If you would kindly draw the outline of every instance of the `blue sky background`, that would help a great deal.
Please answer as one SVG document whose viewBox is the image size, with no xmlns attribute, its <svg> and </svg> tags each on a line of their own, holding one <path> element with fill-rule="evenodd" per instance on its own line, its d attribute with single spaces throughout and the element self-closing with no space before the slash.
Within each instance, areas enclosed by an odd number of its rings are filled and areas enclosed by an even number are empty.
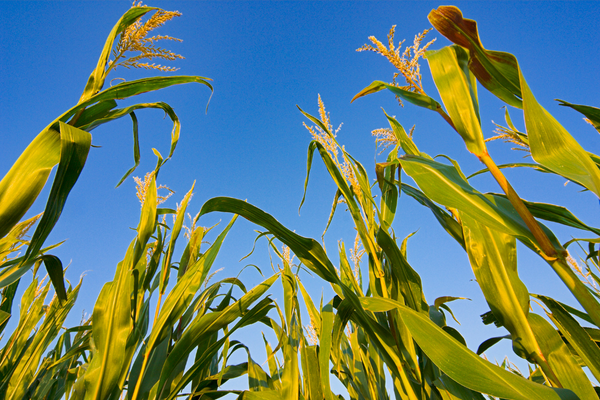
<svg viewBox="0 0 600 400">
<path fill-rule="evenodd" d="M 344 124 L 337 138 L 374 178 L 374 160 L 383 161 L 369 132 L 387 125 L 381 106 L 407 128 L 416 125 L 414 137 L 419 148 L 431 155 L 443 153 L 458 160 L 467 175 L 482 167 L 439 116 L 407 104 L 401 109 L 391 94 L 383 91 L 349 103 L 353 96 L 374 80 L 391 81 L 394 68 L 379 54 L 355 51 L 373 35 L 384 42 L 391 26 L 396 24 L 396 42 L 404 37 L 410 45 L 414 35 L 430 27 L 426 14 L 443 3 L 427 1 L 387 2 L 253 2 L 155 1 L 147 4 L 184 13 L 156 32 L 183 39 L 182 43 L 166 42 L 162 45 L 186 57 L 171 64 L 180 68 L 175 74 L 211 77 L 215 90 L 207 115 L 204 110 L 210 94 L 208 88 L 198 85 L 179 86 L 137 97 L 134 102 L 166 101 L 175 109 L 182 123 L 181 138 L 173 159 L 161 170 L 159 181 L 176 191 L 167 205 L 174 207 L 196 180 L 196 190 L 189 209 L 194 215 L 206 200 L 219 195 L 247 199 L 299 234 L 320 240 L 336 189 L 319 159 L 314 160 L 306 203 L 298 216 L 306 169 L 306 154 L 310 138 L 296 105 L 317 115 L 317 94 L 321 94 L 334 125 Z M 50 121 L 77 102 L 111 27 L 130 6 L 128 1 L 95 2 L 1 1 L 0 72 L 0 174 L 4 175 L 25 147 Z M 555 97 L 577 104 L 600 105 L 599 54 L 597 25 L 600 9 L 597 2 L 567 2 L 457 1 L 465 17 L 477 20 L 484 47 L 516 54 L 525 78 L 540 103 L 549 110 L 587 150 L 598 153 L 600 142 L 597 132 L 572 110 L 556 105 Z M 75 282 L 85 273 L 82 293 L 66 325 L 77 325 L 83 311 L 90 313 L 102 285 L 111 279 L 133 236 L 140 209 L 131 177 L 116 190 L 116 183 L 133 162 L 131 121 L 125 118 L 92 131 L 95 148 L 91 149 L 86 166 L 48 243 L 69 239 L 55 252 L 69 268 L 67 278 Z M 482 325 L 479 315 L 489 310 L 478 290 L 465 252 L 441 229 L 429 211 L 403 195 L 394 228 L 399 238 L 418 230 L 407 246 L 409 261 L 421 276 L 428 303 L 446 294 L 474 299 L 451 304 L 463 326 L 458 327 L 473 350 L 487 337 L 503 335 L 504 331 Z M 531 201 L 552 202 L 566 206 L 589 225 L 598 226 L 598 200 L 591 193 L 580 193 L 575 185 L 526 169 L 505 172 L 521 197 Z M 256 254 L 240 263 L 240 259 L 251 250 L 257 227 L 240 219 L 229 236 L 214 268 L 225 268 L 215 278 L 235 277 L 249 262 L 271 274 L 266 241 L 258 242 Z M 138 111 L 142 160 L 135 177 L 155 168 L 153 147 L 168 155 L 171 125 L 159 110 Z M 520 273 L 530 292 L 547 294 L 576 305 L 548 265 L 523 248 L 519 248 Z M 341 206 L 324 241 L 332 260 L 337 260 L 337 242 L 343 239 L 350 247 L 355 235 L 349 216 Z M 481 120 L 486 137 L 492 136 L 493 120 L 503 124 L 502 103 L 480 87 Z M 523 154 L 509 151 L 511 146 L 496 141 L 488 146 L 497 163 L 520 161 Z M 333 292 L 319 280 L 303 274 L 304 282 L 317 301 L 322 292 L 327 303 Z M 118 68 L 110 77 L 131 80 L 155 74 L 146 71 Z M 500 191 L 488 177 L 474 177 L 471 183 L 481 191 Z M 425 91 L 439 100 L 425 61 L 421 62 Z M 201 218 L 203 226 L 229 221 L 230 215 L 216 214 Z M 257 339 L 256 361 L 264 361 L 259 332 L 249 332 L 244 341 Z M 246 269 L 241 276 L 249 287 L 262 279 L 255 270 Z M 505 353 L 515 362 L 508 343 L 488 355 L 500 360 Z M 45 190 L 29 215 L 42 211 L 49 190 Z M 563 243 L 580 232 L 561 229 L 556 232 Z M 514 123 L 523 130 L 522 112 L 511 109 Z M 436 50 L 449 43 L 433 30 L 427 38 L 437 37 Z"/>
</svg>

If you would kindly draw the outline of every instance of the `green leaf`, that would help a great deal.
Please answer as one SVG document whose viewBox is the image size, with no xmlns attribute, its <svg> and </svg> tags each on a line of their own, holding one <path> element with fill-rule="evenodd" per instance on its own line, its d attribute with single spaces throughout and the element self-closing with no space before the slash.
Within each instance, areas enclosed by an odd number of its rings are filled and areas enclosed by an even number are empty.
<svg viewBox="0 0 600 400">
<path fill-rule="evenodd" d="M 457 209 L 469 215 L 481 223 L 495 230 L 516 236 L 531 248 L 537 248 L 535 239 L 523 221 L 507 199 L 482 194 L 477 191 L 465 181 L 455 168 L 435 161 L 416 156 L 406 156 L 401 157 L 401 163 L 406 173 L 414 179 L 428 198 L 447 207 Z M 560 246 L 554 237 L 555 245 Z M 546 232 L 552 238 L 551 232 Z"/>
<path fill-rule="evenodd" d="M 512 54 L 484 49 L 479 38 L 476 21 L 463 18 L 461 11 L 456 6 L 441 6 L 436 10 L 432 10 L 428 16 L 429 21 L 438 31 L 452 42 L 461 46 L 469 51 L 469 63 L 468 67 L 482 85 L 499 98 L 513 107 L 522 108 L 521 95 L 521 90 L 518 73 L 519 67 L 516 59 Z"/>
<path fill-rule="evenodd" d="M 600 236 L 600 229 L 592 227 L 584 223 L 580 220 L 571 212 L 567 208 L 552 204 L 524 201 L 523 201 L 528 209 L 534 217 L 568 226 L 583 230 L 586 230 L 594 233 Z M 505 195 L 499 194 L 494 194 L 494 196 L 505 197 Z"/>
<path fill-rule="evenodd" d="M 168 157 L 162 163 L 166 162 L 173 154 L 179 139 L 181 125 L 178 117 L 174 111 L 167 103 L 161 102 L 155 103 L 142 103 L 120 109 L 112 110 L 102 115 L 94 115 L 93 119 L 86 120 L 82 121 L 82 117 L 79 118 L 76 125 L 82 129 L 89 131 L 101 125 L 129 115 L 133 121 L 134 161 L 134 166 L 128 170 L 117 185 L 117 187 L 136 169 L 140 161 L 139 139 L 138 130 L 138 122 L 134 110 L 154 108 L 163 110 L 173 123 L 173 128 L 171 134 L 171 144 Z M 116 104 L 113 99 L 108 101 L 104 101 L 98 104 L 108 103 L 112 103 Z M 85 110 L 86 112 L 97 106 L 96 105 Z"/>
<path fill-rule="evenodd" d="M 155 91 L 175 85 L 190 83 L 198 83 L 207 86 L 212 92 L 214 87 L 208 82 L 210 78 L 195 76 L 157 76 L 124 82 L 108 88 L 94 95 L 85 101 L 78 104 L 61 115 L 57 120 L 65 122 L 71 117 L 87 107 L 96 103 L 111 100 L 119 100 L 128 98 L 143 93 Z M 50 127 L 54 126 L 54 122 L 48 126 Z"/>
<path fill-rule="evenodd" d="M 300 348 L 302 370 L 303 380 L 305 391 L 304 395 L 309 398 L 322 399 L 325 397 L 324 388 L 321 383 L 322 374 L 320 370 L 320 366 L 317 355 L 317 345 L 308 346 L 304 344 Z M 328 383 L 329 377 L 329 371 L 326 369 L 326 378 Z M 332 399 L 330 390 L 329 392 L 329 399 Z M 329 359 L 327 359 L 327 363 L 329 364 Z"/>
<path fill-rule="evenodd" d="M 237 301 L 221 310 L 201 315 L 192 322 L 174 346 L 169 354 L 163 368 L 157 392 L 160 399 L 163 394 L 169 394 L 169 399 L 174 398 L 180 390 L 184 388 L 193 378 L 200 365 L 204 366 L 205 361 L 200 360 L 195 363 L 193 368 L 190 368 L 176 386 L 171 388 L 166 388 L 165 385 L 172 369 L 178 364 L 182 357 L 185 357 L 201 343 L 238 318 L 242 317 L 240 323 L 244 322 L 244 317 L 248 315 L 251 317 L 255 315 L 250 312 L 250 306 L 269 289 L 279 276 L 274 275 L 249 291 Z M 207 350 L 207 356 L 222 346 L 218 341 L 212 351 Z M 258 318 L 262 318 L 265 314 L 258 314 Z M 265 303 L 262 308 L 268 311 L 271 307 L 264 308 Z M 251 319 L 247 322 L 252 322 L 256 319 Z M 235 330 L 231 329 L 229 334 Z"/>
<path fill-rule="evenodd" d="M 428 96 L 418 93 L 399 88 L 399 87 L 380 81 L 375 81 L 355 95 L 351 101 L 352 102 L 359 98 L 382 90 L 387 89 L 400 98 L 413 104 L 418 106 L 437 111 L 442 109 L 440 104 L 436 101 Z"/>
<path fill-rule="evenodd" d="M 255 392 L 247 391 L 243 393 L 242 400 L 280 400 L 284 399 L 278 390 L 264 390 L 266 391 Z"/>
<path fill-rule="evenodd" d="M 521 400 L 548 400 L 552 399 L 573 400 L 578 398 L 569 390 L 552 388 L 529 381 L 484 360 L 461 344 L 431 321 L 426 315 L 418 313 L 394 300 L 379 298 L 377 299 L 369 299 L 370 302 L 376 300 L 380 309 L 386 308 L 391 309 L 396 308 L 411 334 L 421 349 L 433 363 L 452 379 L 461 385 L 475 391 L 506 399 Z"/>
<path fill-rule="evenodd" d="M 468 54 L 460 46 L 449 46 L 436 51 L 431 50 L 426 52 L 426 55 L 434 81 L 449 115 L 457 131 L 463 139 L 468 150 L 477 156 L 483 154 L 486 150 L 480 121 L 475 79 L 467 68 Z"/>
<path fill-rule="evenodd" d="M 58 298 L 62 301 L 67 301 L 67 294 L 66 289 L 64 285 L 63 274 L 63 268 L 62 263 L 58 257 L 51 255 L 44 255 L 39 258 L 43 261 L 51 281 L 55 289 Z"/>
<path fill-rule="evenodd" d="M 330 384 L 330 374 L 329 367 L 332 342 L 332 336 L 334 316 L 333 311 L 333 303 L 331 302 L 323 307 L 321 315 L 322 315 L 322 328 L 319 337 L 319 342 L 318 361 L 320 376 L 320 382 L 322 386 L 322 391 L 324 394 L 326 400 L 333 400 Z"/>
<path fill-rule="evenodd" d="M 600 108 L 593 107 L 584 105 L 572 104 L 560 99 L 556 99 L 559 103 L 559 105 L 569 107 L 583 114 L 586 118 L 590 120 L 595 129 L 600 133 Z"/>
<path fill-rule="evenodd" d="M 69 194 L 76 182 L 85 164 L 91 143 L 91 135 L 87 132 L 60 122 L 61 150 L 60 160 L 53 184 L 43 215 L 33 235 L 26 253 L 24 263 L 36 257 L 44 242 L 59 219 Z M 58 273 L 54 268 L 48 271 L 54 284 L 62 280 L 62 267 Z M 67 300 L 63 282 L 56 286 L 56 291 L 61 300 Z M 50 261 L 51 269 L 56 263 Z"/>
<path fill-rule="evenodd" d="M 568 342 L 572 345 L 596 379 L 600 379 L 600 349 L 590 336 L 568 312 L 556 301 L 550 297 L 538 295 L 537 298 L 543 301 L 546 306 L 551 312 L 549 316 Z"/>
<path fill-rule="evenodd" d="M 94 125 L 94 121 L 105 118 L 108 114 L 109 116 L 111 110 L 118 106 L 116 100 L 105 100 L 107 101 L 102 101 L 87 108 L 81 113 L 74 126 L 78 128 L 90 132 L 96 125 Z"/>
<path fill-rule="evenodd" d="M 75 288 L 69 291 L 67 300 L 62 304 L 57 298 L 51 302 L 46 311 L 44 321 L 39 328 L 36 333 L 13 372 L 7 390 L 5 400 L 11 399 L 18 400 L 25 398 L 25 393 L 31 382 L 43 354 L 58 334 L 69 312 L 73 306 L 77 297 L 81 285 L 81 281 Z"/>
<path fill-rule="evenodd" d="M 543 108 L 535 99 L 521 73 L 520 75 L 523 98 L 525 123 L 530 143 L 531 155 L 535 161 L 556 173 L 582 185 L 600 197 L 600 171 L 588 154 L 581 146 L 554 117 Z"/>
<path fill-rule="evenodd" d="M 182 229 L 186 213 L 188 203 L 193 193 L 195 181 L 191 189 L 185 196 L 178 208 L 175 218 L 175 221 L 171 230 L 171 235 L 168 248 L 164 258 L 163 259 L 163 263 L 159 288 L 159 293 L 164 294 L 169 280 L 169 273 L 172 266 L 171 263 L 176 242 Z M 228 228 L 232 225 L 230 224 Z"/>
<path fill-rule="evenodd" d="M 0 182 L 0 237 L 7 235 L 29 209 L 43 188 L 52 169 L 60 161 L 61 147 L 61 134 L 53 129 L 45 129 L 27 147 Z"/>
<path fill-rule="evenodd" d="M 150 181 L 146 188 L 145 195 L 143 201 L 139 224 L 137 230 L 137 234 L 136 249 L 142 250 L 155 230 L 157 218 L 157 203 L 158 205 L 157 194 L 156 175 L 154 172 L 150 178 Z M 135 260 L 139 255 L 137 254 L 134 256 L 134 266 L 137 260 Z"/>
<path fill-rule="evenodd" d="M 434 203 L 422 192 L 416 188 L 402 182 L 401 186 L 401 190 L 408 195 L 424 206 L 430 209 L 442 227 L 464 248 L 465 248 L 463 233 L 460 224 L 447 212 Z"/>
<path fill-rule="evenodd" d="M 237 214 L 250 221 L 266 228 L 294 252 L 306 266 L 319 276 L 329 282 L 335 283 L 339 281 L 335 268 L 328 259 L 325 252 L 319 243 L 312 239 L 306 238 L 296 234 L 285 227 L 270 215 L 250 204 L 241 200 L 223 197 L 217 197 L 209 200 L 202 206 L 200 213 L 201 216 L 215 211 L 232 213 Z"/>
<path fill-rule="evenodd" d="M 1 310 L 0 311 L 0 326 L 4 325 L 8 320 L 11 316 L 11 314 L 5 311 Z"/>
<path fill-rule="evenodd" d="M 84 376 L 86 392 L 86 399 L 93 399 L 98 400 L 106 398 L 117 386 L 122 377 L 121 372 L 126 361 L 125 356 L 128 346 L 128 337 L 133 327 L 133 322 L 131 318 L 131 292 L 133 276 L 130 272 L 130 262 L 134 248 L 133 242 L 129 247 L 125 260 L 118 264 L 114 280 L 105 284 L 101 290 L 96 302 L 92 315 L 93 338 L 96 350 Z"/>
<path fill-rule="evenodd" d="M 522 167 L 531 168 L 541 172 L 548 173 L 552 173 L 552 171 L 545 167 L 541 165 L 534 163 L 506 163 L 508 164 L 503 164 L 496 166 L 500 169 Z M 489 171 L 489 169 L 485 168 L 475 172 L 468 176 L 467 179 L 471 179 L 471 178 L 481 174 Z"/>
<path fill-rule="evenodd" d="M 506 336 L 494 337 L 490 338 L 485 340 L 485 341 L 480 344 L 477 350 L 477 355 L 480 355 L 497 343 L 503 339 L 511 339 L 511 335 L 504 335 Z"/>
<path fill-rule="evenodd" d="M 167 336 L 175 324 L 181 317 L 191 302 L 198 289 L 208 274 L 225 238 L 229 232 L 238 216 L 234 216 L 227 226 L 217 238 L 213 244 L 193 265 L 189 266 L 184 275 L 180 278 L 167 297 L 164 302 L 147 341 L 147 352 L 151 351 L 158 344 Z"/>
<path fill-rule="evenodd" d="M 390 116 L 383 110 L 395 136 L 398 142 L 406 154 L 417 155 L 422 155 L 414 142 L 408 135 L 402 126 L 395 118 Z"/>
<path fill-rule="evenodd" d="M 397 245 L 386 231 L 380 228 L 377 232 L 376 237 L 378 245 L 381 247 L 391 265 L 392 273 L 398 280 L 398 288 L 404 299 L 405 304 L 416 311 L 428 312 L 429 308 L 423 300 L 422 286 L 420 277 L 409 264 L 400 251 Z"/>
<path fill-rule="evenodd" d="M 581 399 L 594 399 L 596 395 L 591 383 L 572 355 L 564 342 L 558 333 L 546 319 L 539 315 L 530 313 L 528 317 L 529 322 L 540 346 L 547 359 L 549 365 L 563 387 L 572 390 Z"/>
<path fill-rule="evenodd" d="M 517 272 L 516 241 L 513 236 L 492 230 L 464 213 L 460 213 L 465 239 L 466 247 L 470 262 L 477 281 L 496 319 L 511 333 L 513 340 L 513 349 L 517 355 L 539 364 L 547 373 L 548 367 L 545 363 L 545 358 L 551 355 L 542 352 L 531 327 L 528 321 L 529 309 L 529 293 L 526 287 L 520 279 Z"/>
</svg>

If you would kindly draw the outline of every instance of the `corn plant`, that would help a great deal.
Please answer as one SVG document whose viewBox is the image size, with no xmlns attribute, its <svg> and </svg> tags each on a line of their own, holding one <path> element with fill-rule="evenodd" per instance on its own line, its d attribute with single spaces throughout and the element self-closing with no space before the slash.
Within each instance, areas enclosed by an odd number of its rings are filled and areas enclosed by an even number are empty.
<svg viewBox="0 0 600 400">
<path fill-rule="evenodd" d="M 320 119 L 300 111 L 317 126 L 309 128 L 314 139 L 309 146 L 308 170 L 317 151 L 337 187 L 331 216 L 340 200 L 346 205 L 358 233 L 357 239 L 368 258 L 368 281 L 365 289 L 350 265 L 343 245 L 340 249 L 340 268 L 336 269 L 319 242 L 294 234 L 265 212 L 233 198 L 214 198 L 203 206 L 201 213 L 218 211 L 235 213 L 263 227 L 292 250 L 307 268 L 330 283 L 337 295 L 332 304 L 336 311 L 331 338 L 328 331 L 316 330 L 320 341 L 317 358 L 325 351 L 332 365 L 332 372 L 345 383 L 351 398 L 387 398 L 384 368 L 389 372 L 397 399 L 482 398 L 482 393 L 501 398 L 522 399 L 597 399 L 596 390 L 581 367 L 588 367 L 597 380 L 598 347 L 595 340 L 600 321 L 598 291 L 580 279 L 577 269 L 573 270 L 566 248 L 571 242 L 562 245 L 552 231 L 538 220 L 546 220 L 598 234 L 598 230 L 583 223 L 563 206 L 522 201 L 500 170 L 504 167 L 525 165 L 497 165 L 487 151 L 481 127 L 476 87 L 477 81 L 511 107 L 523 109 L 527 133 L 518 132 L 506 114 L 512 140 L 526 145 L 536 163 L 525 166 L 562 176 L 599 195 L 598 156 L 584 150 L 562 126 L 535 100 L 513 55 L 484 49 L 478 37 L 475 21 L 464 19 L 457 7 L 441 7 L 428 15 L 432 25 L 455 44 L 436 51 L 419 47 L 424 35 L 418 35 L 414 46 L 402 55 L 394 48 L 392 29 L 389 49 L 373 37 L 376 47 L 366 46 L 361 49 L 377 51 L 389 58 L 399 71 L 391 84 L 377 80 L 356 95 L 355 99 L 387 88 L 402 101 L 432 110 L 441 116 L 463 139 L 468 150 L 480 160 L 496 180 L 504 194 L 482 193 L 473 188 L 455 160 L 449 165 L 437 161 L 419 149 L 397 120 L 385 114 L 390 124 L 385 140 L 395 146 L 384 163 L 377 164 L 376 173 L 381 196 L 377 206 L 365 168 L 339 145 L 320 98 Z M 491 310 L 485 319 L 507 329 L 516 354 L 534 365 L 528 379 L 489 363 L 468 349 L 459 333 L 446 325 L 439 310 L 449 298 L 442 297 L 429 306 L 423 296 L 420 278 L 406 260 L 405 243 L 398 245 L 392 229 L 399 193 L 403 192 L 430 209 L 443 227 L 467 252 L 474 273 Z M 530 311 L 530 294 L 518 275 L 516 260 L 516 239 L 545 259 L 586 311 L 580 311 L 542 295 L 533 295 L 545 305 L 550 321 Z M 443 105 L 425 93 L 420 81 L 418 57 L 426 57 Z M 560 102 L 582 113 L 598 128 L 598 108 Z M 410 176 L 418 187 L 401 182 L 400 169 Z M 592 257 L 598 256 L 593 246 L 598 238 L 587 239 Z M 500 339 L 494 337 L 480 346 L 480 352 Z M 580 318 L 597 328 L 584 328 L 574 317 Z M 319 321 L 317 308 L 308 307 L 315 319 Z M 395 80 L 399 77 L 407 79 L 404 87 Z"/>
<path fill-rule="evenodd" d="M 296 234 L 264 211 L 242 200 L 220 197 L 207 201 L 185 228 L 185 219 L 194 185 L 175 209 L 162 207 L 156 178 L 178 143 L 179 123 L 173 110 L 163 103 L 141 104 L 117 110 L 115 99 L 186 82 L 210 83 L 199 77 L 147 78 L 102 90 L 107 73 L 118 66 L 169 69 L 124 56 L 128 50 L 139 50 L 148 58 L 177 59 L 177 54 L 157 51 L 146 33 L 177 15 L 157 9 L 135 6 L 115 25 L 79 102 L 40 133 L 0 183 L 0 280 L 2 291 L 0 330 L 6 328 L 19 281 L 33 267 L 34 278 L 22 297 L 18 326 L 0 352 L 0 399 L 200 399 L 236 395 L 242 399 L 342 399 L 331 390 L 332 374 L 345 385 L 350 399 L 483 399 L 487 396 L 509 399 L 597 399 L 596 390 L 581 367 L 600 380 L 598 258 L 599 230 L 582 222 L 564 207 L 521 200 L 501 171 L 504 167 L 530 167 L 563 176 L 600 196 L 599 157 L 584 150 L 553 117 L 536 102 L 513 55 L 484 49 L 478 37 L 475 21 L 464 19 L 457 7 L 440 7 L 428 16 L 435 29 L 456 44 L 437 50 L 428 50 L 432 42 L 421 47 L 425 32 L 402 54 L 394 45 L 392 28 L 388 48 L 376 39 L 361 49 L 384 54 L 399 70 L 390 84 L 377 80 L 356 95 L 355 99 L 387 88 L 401 101 L 430 109 L 444 119 L 486 168 L 478 173 L 491 173 L 504 193 L 482 193 L 472 186 L 456 161 L 442 163 L 422 152 L 399 122 L 385 113 L 390 129 L 379 131 L 378 141 L 392 147 L 385 162 L 376 164 L 374 186 L 364 166 L 341 146 L 323 102 L 319 99 L 319 118 L 300 110 L 311 123 L 305 194 L 315 154 L 324 164 L 337 189 L 327 227 L 343 202 L 358 234 L 350 250 L 340 241 L 337 268 L 319 242 Z M 125 180 L 139 162 L 135 109 L 151 107 L 164 109 L 174 122 L 170 154 L 165 160 L 159 153 L 156 169 L 137 181 L 141 210 L 136 232 L 112 280 L 103 286 L 90 318 L 58 335 L 63 322 L 81 286 L 64 288 L 61 261 L 41 248 L 84 164 L 91 141 L 89 129 L 129 114 L 134 122 L 135 166 L 123 176 Z M 447 324 L 446 317 L 453 315 L 448 303 L 460 298 L 445 296 L 427 302 L 420 278 L 407 259 L 408 238 L 396 238 L 394 227 L 401 192 L 430 210 L 447 233 L 464 249 L 490 310 L 483 319 L 507 330 L 509 334 L 484 341 L 476 353 L 468 349 L 461 334 Z M 211 267 L 238 215 L 260 226 L 283 266 L 256 287 L 248 289 L 238 278 L 227 278 L 211 284 Z M 487 152 L 480 121 L 476 85 L 477 81 L 507 104 L 524 110 L 526 132 L 518 132 L 506 112 L 506 127 L 499 127 L 501 137 L 531 151 L 534 163 L 497 165 Z M 531 294 L 517 273 L 516 240 L 542 257 L 564 282 L 585 311 L 580 311 L 543 294 Z M 515 354 L 531 364 L 529 376 L 514 373 L 477 355 L 504 338 L 511 338 Z M 266 368 L 254 360 L 249 345 L 231 338 L 239 329 L 258 324 L 274 334 L 277 342 L 264 341 L 267 357 Z M 335 296 L 317 306 L 304 287 L 299 272 L 304 267 L 331 285 Z M 211 212 L 227 212 L 235 215 L 206 250 L 202 245 L 210 229 L 198 226 L 199 218 Z M 53 165 L 59 165 L 45 213 L 19 223 L 40 192 Z M 594 238 L 576 239 L 562 244 L 541 219 L 592 232 Z M 442 103 L 429 96 L 422 85 L 419 58 L 426 57 Z M 588 244 L 584 270 L 570 259 L 566 248 L 576 242 Z M 560 101 L 583 114 L 600 131 L 600 109 Z M 47 306 L 43 305 L 51 284 L 40 283 L 38 272 L 43 262 L 57 295 Z M 277 304 L 265 294 L 279 278 L 283 287 L 283 303 Z M 245 389 L 224 389 L 222 384 L 247 374 Z M 531 296 L 545 306 L 547 319 L 529 310 Z M 236 351 L 247 351 L 247 362 L 233 365 L 228 361 Z M 402 170 L 415 182 L 416 187 L 402 181 Z M 311 322 L 302 324 L 302 303 Z M 139 19 L 151 10 L 156 12 L 146 23 Z M 25 233 L 40 220 L 30 241 Z M 183 250 L 176 259 L 176 246 L 184 241 Z M 21 248 L 27 248 L 23 257 L 12 256 Z"/>
<path fill-rule="evenodd" d="M 174 60 L 182 56 L 156 47 L 155 42 L 162 39 L 174 39 L 167 36 L 147 36 L 150 32 L 180 14 L 151 7 L 135 5 L 123 15 L 110 32 L 95 68 L 92 72 L 78 103 L 58 117 L 34 138 L 0 182 L 0 237 L 3 255 L 0 261 L 0 289 L 16 283 L 36 263 L 43 262 L 57 294 L 62 301 L 66 301 L 67 297 L 63 277 L 63 269 L 59 259 L 47 253 L 50 249 L 42 249 L 44 242 L 59 219 L 69 193 L 76 182 L 86 162 L 91 145 L 91 132 L 94 128 L 127 115 L 133 120 L 134 154 L 135 164 L 123 177 L 120 183 L 133 172 L 140 161 L 136 109 L 155 108 L 163 110 L 173 122 L 169 155 L 161 163 L 165 162 L 171 157 L 179 139 L 180 127 L 177 115 L 167 103 L 142 103 L 118 109 L 117 100 L 125 99 L 146 92 L 159 90 L 173 85 L 196 82 L 212 88 L 207 78 L 196 76 L 158 76 L 120 83 L 104 89 L 106 79 L 110 72 L 119 66 L 129 68 L 145 68 L 171 71 L 175 68 L 141 62 L 148 59 Z M 19 222 L 30 208 L 46 184 L 51 171 L 57 165 L 57 169 L 45 209 L 26 248 L 24 256 L 8 259 L 4 255 L 4 251 L 21 246 L 23 226 Z M 154 12 L 146 21 L 141 21 L 145 15 Z M 131 51 L 139 54 L 130 57 Z"/>
</svg>

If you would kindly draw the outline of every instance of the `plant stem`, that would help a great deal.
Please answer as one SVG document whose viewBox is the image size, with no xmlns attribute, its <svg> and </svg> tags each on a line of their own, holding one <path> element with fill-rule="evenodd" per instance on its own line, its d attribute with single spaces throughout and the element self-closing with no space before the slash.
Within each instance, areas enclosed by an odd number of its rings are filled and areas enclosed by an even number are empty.
<svg viewBox="0 0 600 400">
<path fill-rule="evenodd" d="M 541 255 L 551 266 L 563 282 L 586 311 L 594 323 L 600 327 L 600 305 L 584 284 L 578 278 L 566 261 L 563 254 L 559 254 L 521 199 L 517 194 L 493 160 L 486 151 L 483 155 L 477 156 L 488 168 L 507 196 L 513 206 L 524 221 L 536 240 L 542 251 Z"/>
<path fill-rule="evenodd" d="M 507 196 L 508 199 L 521 217 L 533 235 L 542 252 L 542 256 L 549 262 L 557 259 L 557 252 L 547 236 L 521 199 L 492 159 L 485 150 L 483 154 L 477 155 L 480 160 L 489 170 Z"/>
</svg>

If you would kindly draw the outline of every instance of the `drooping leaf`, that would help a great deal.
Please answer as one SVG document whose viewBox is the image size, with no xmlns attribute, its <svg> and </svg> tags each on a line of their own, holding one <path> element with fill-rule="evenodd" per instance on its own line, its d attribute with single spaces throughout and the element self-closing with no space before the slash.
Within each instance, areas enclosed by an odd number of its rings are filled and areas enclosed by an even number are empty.
<svg viewBox="0 0 600 400">
<path fill-rule="evenodd" d="M 58 297 L 61 301 L 67 301 L 67 294 L 66 289 L 64 285 L 63 274 L 63 268 L 62 263 L 58 257 L 51 255 L 44 255 L 39 258 L 43 261 L 49 276 L 55 289 L 56 293 Z"/>
<path fill-rule="evenodd" d="M 569 107 L 583 114 L 592 124 L 596 130 L 600 133 L 600 109 L 595 107 L 588 106 L 569 103 L 563 100 L 556 99 L 559 103 L 559 105 Z"/>
<path fill-rule="evenodd" d="M 355 95 L 351 101 L 352 102 L 359 98 L 382 90 L 387 89 L 403 100 L 407 101 L 415 105 L 436 111 L 442 110 L 441 105 L 436 101 L 428 96 L 418 93 L 402 89 L 399 87 L 380 81 L 375 81 Z"/>
<path fill-rule="evenodd" d="M 87 132 L 60 122 L 61 149 L 59 165 L 43 215 L 33 235 L 26 253 L 24 263 L 36 257 L 44 242 L 57 222 L 65 205 L 67 197 L 78 179 L 85 164 L 91 143 L 91 135 Z M 55 262 L 47 261 L 46 265 L 50 262 L 51 270 L 48 270 L 54 284 L 62 280 L 62 267 L 59 272 L 54 268 Z M 56 291 L 61 300 L 67 300 L 63 282 L 56 286 Z"/>
<path fill-rule="evenodd" d="M 463 248 L 465 247 L 462 229 L 459 223 L 447 212 L 434 203 L 421 191 L 407 184 L 403 183 L 401 185 L 401 190 L 421 204 L 429 208 L 440 224 Z"/>
<path fill-rule="evenodd" d="M 600 236 L 600 229 L 587 225 L 579 219 L 570 211 L 564 207 L 552 204 L 535 202 L 531 202 L 523 200 L 528 209 L 534 217 L 572 227 L 592 232 Z M 494 196 L 505 197 L 505 195 L 499 194 L 493 194 Z"/>
<path fill-rule="evenodd" d="M 511 335 L 504 335 L 506 336 L 494 337 L 490 338 L 485 340 L 485 341 L 480 344 L 476 352 L 477 355 L 480 355 L 497 343 L 502 340 L 505 339 L 512 339 Z"/>
<path fill-rule="evenodd" d="M 463 18 L 461 11 L 456 6 L 441 6 L 436 10 L 432 10 L 428 17 L 434 28 L 452 42 L 461 46 L 469 51 L 469 68 L 481 84 L 500 99 L 513 107 L 522 108 L 521 95 L 521 88 L 519 83 L 518 66 L 517 60 L 512 54 L 484 49 L 479 38 L 476 21 Z"/>
<path fill-rule="evenodd" d="M 250 221 L 266 228 L 294 252 L 308 268 L 324 279 L 329 282 L 335 282 L 339 281 L 334 267 L 328 259 L 323 249 L 315 240 L 306 238 L 298 235 L 286 228 L 274 218 L 270 215 L 246 202 L 237 199 L 222 197 L 218 197 L 208 200 L 202 207 L 200 213 L 202 215 L 215 211 L 235 213 Z"/>
<path fill-rule="evenodd" d="M 507 199 L 481 194 L 465 181 L 455 168 L 423 157 L 405 155 L 400 159 L 405 172 L 415 180 L 426 196 L 430 199 L 447 207 L 457 209 L 469 215 L 483 224 L 493 229 L 516 236 L 531 248 L 537 248 L 537 242 L 521 218 Z M 552 242 L 560 249 L 560 244 L 547 228 L 545 233 L 550 236 Z"/>
</svg>

